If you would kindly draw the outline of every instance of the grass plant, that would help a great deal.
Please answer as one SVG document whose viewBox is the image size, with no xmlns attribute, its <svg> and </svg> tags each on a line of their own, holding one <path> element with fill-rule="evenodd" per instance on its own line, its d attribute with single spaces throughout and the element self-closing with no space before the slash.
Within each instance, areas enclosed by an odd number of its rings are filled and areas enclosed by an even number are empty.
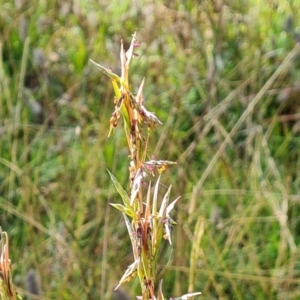
<svg viewBox="0 0 300 300">
<path fill-rule="evenodd" d="M 166 186 L 161 184 L 159 175 L 153 190 L 151 184 L 146 178 L 150 175 L 155 176 L 155 172 L 161 174 L 170 166 L 177 163 L 165 160 L 158 160 L 148 155 L 148 147 L 150 134 L 157 124 L 162 124 L 154 114 L 145 108 L 143 92 L 145 79 L 141 83 L 136 95 L 130 90 L 131 84 L 129 76 L 130 63 L 134 56 L 134 48 L 139 46 L 134 33 L 129 49 L 125 52 L 122 40 L 121 43 L 121 78 L 109 69 L 92 61 L 95 66 L 111 79 L 115 94 L 115 109 L 110 119 L 109 136 L 117 125 L 119 118 L 123 117 L 125 134 L 129 151 L 129 181 L 131 190 L 129 195 L 113 175 L 109 172 L 112 181 L 116 189 L 122 198 L 123 204 L 111 203 L 112 206 L 122 212 L 131 242 L 132 246 L 134 261 L 126 270 L 117 287 L 137 276 L 140 283 L 142 295 L 136 298 L 143 300 L 164 300 L 161 279 L 156 298 L 155 293 L 155 282 L 157 282 L 157 266 L 162 243 L 165 238 L 172 247 L 171 226 L 176 224 L 169 215 L 179 198 L 177 198 L 170 203 L 171 185 L 166 191 L 160 202 L 160 188 Z M 191 299 L 202 293 L 198 292 L 184 295 L 175 299 Z M 146 189 L 146 196 L 142 195 Z"/>
</svg>

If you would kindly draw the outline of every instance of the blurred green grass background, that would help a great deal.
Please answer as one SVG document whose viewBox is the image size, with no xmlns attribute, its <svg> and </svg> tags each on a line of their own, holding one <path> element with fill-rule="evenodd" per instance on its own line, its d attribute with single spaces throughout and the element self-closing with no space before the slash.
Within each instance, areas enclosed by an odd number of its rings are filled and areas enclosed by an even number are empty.
<svg viewBox="0 0 300 300">
<path fill-rule="evenodd" d="M 25 287 L 32 271 L 39 276 L 41 295 L 34 299 L 113 299 L 112 292 L 132 258 L 130 244 L 122 218 L 108 203 L 120 201 L 109 180 L 107 168 L 126 186 L 128 176 L 126 144 L 120 127 L 107 139 L 110 115 L 113 109 L 113 90 L 108 79 L 87 62 L 90 58 L 119 72 L 119 50 L 121 38 L 127 46 L 135 30 L 141 44 L 131 69 L 133 89 L 138 87 L 142 78 L 146 77 L 145 104 L 164 123 L 153 135 L 149 152 L 158 158 L 177 161 L 179 165 L 166 171 L 162 179 L 173 185 L 172 197 L 182 196 L 172 217 L 178 223 L 173 230 L 174 247 L 169 264 L 170 250 L 163 252 L 161 264 L 165 294 L 175 296 L 191 291 L 202 291 L 204 299 L 300 299 L 300 195 L 300 157 L 300 74 L 299 53 L 278 75 L 266 89 L 265 85 L 300 40 L 300 1 L 251 0 L 121 1 L 92 0 L 52 1 L 0 0 L 0 225 L 9 235 L 14 280 L 23 299 L 27 299 Z M 131 300 L 139 293 L 137 280 L 123 287 Z M 250 105 L 255 98 L 258 103 L 251 109 Z"/>
</svg>

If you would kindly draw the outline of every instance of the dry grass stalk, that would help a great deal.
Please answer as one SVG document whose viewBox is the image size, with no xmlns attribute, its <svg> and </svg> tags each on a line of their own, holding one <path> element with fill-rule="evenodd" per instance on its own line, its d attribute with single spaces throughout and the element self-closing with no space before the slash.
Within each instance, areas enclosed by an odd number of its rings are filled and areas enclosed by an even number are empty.
<svg viewBox="0 0 300 300">
<path fill-rule="evenodd" d="M 6 232 L 2 232 L 0 227 L 1 240 L 0 243 L 1 244 L 0 263 L 0 298 L 4 300 L 8 299 L 11 300 L 15 300 L 17 296 L 12 280 L 11 271 L 11 262 L 9 256 L 9 242 L 8 235 Z"/>
</svg>

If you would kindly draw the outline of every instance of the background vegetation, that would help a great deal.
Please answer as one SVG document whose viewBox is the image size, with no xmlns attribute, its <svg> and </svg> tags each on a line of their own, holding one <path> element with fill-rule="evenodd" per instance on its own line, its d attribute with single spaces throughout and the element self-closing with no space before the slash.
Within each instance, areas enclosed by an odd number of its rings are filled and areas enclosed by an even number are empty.
<svg viewBox="0 0 300 300">
<path fill-rule="evenodd" d="M 300 134 L 300 73 L 299 54 L 280 67 L 300 39 L 300 1 L 250 0 L 123 1 L 89 0 L 50 1 L 0 0 L 0 226 L 9 233 L 14 281 L 25 300 L 27 290 L 41 295 L 34 299 L 113 299 L 112 291 L 131 259 L 130 244 L 122 218 L 108 203 L 120 201 L 109 179 L 106 167 L 124 184 L 128 179 L 126 143 L 118 129 L 108 140 L 109 117 L 113 109 L 113 90 L 108 79 L 87 62 L 89 58 L 108 66 L 114 71 L 119 72 L 119 43 L 122 38 L 127 46 L 135 30 L 142 46 L 137 50 L 140 56 L 133 62 L 132 73 L 137 88 L 142 78 L 146 77 L 145 97 L 149 110 L 155 112 L 164 125 L 158 128 L 149 152 L 158 157 L 179 162 L 177 167 L 166 171 L 161 179 L 173 184 L 172 197 L 183 195 L 171 217 L 178 222 L 173 231 L 173 253 L 166 269 L 171 252 L 167 249 L 162 256 L 161 271 L 164 275 L 165 294 L 176 296 L 191 291 L 202 291 L 204 299 L 300 299 L 300 175 Z M 139 293 L 137 280 L 123 286 L 131 299 Z M 279 69 L 275 78 L 271 76 Z"/>
</svg>

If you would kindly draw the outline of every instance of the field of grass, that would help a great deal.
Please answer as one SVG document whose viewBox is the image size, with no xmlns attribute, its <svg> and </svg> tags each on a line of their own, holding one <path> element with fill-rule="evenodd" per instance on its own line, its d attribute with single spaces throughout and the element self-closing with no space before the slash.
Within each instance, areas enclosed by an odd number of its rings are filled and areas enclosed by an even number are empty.
<svg viewBox="0 0 300 300">
<path fill-rule="evenodd" d="M 171 216 L 177 223 L 173 229 L 173 248 L 166 247 L 162 254 L 159 270 L 164 280 L 164 292 L 168 297 L 181 295 L 191 291 L 202 291 L 201 299 L 300 299 L 300 45 L 300 2 L 296 0 L 174 1 L 125 1 L 89 0 L 51 1 L 0 0 L 0 226 L 10 237 L 10 253 L 13 280 L 22 299 L 118 299 L 113 290 L 132 259 L 131 247 L 122 216 L 109 203 L 120 201 L 109 178 L 108 168 L 125 187 L 128 176 L 128 149 L 120 127 L 108 138 L 110 116 L 114 108 L 112 87 L 109 80 L 90 63 L 89 58 L 109 67 L 116 73 L 120 72 L 119 47 L 122 38 L 127 49 L 135 30 L 140 44 L 131 67 L 133 86 L 135 92 L 144 76 L 146 80 L 144 92 L 146 105 L 163 123 L 151 138 L 149 153 L 156 157 L 178 162 L 177 166 L 164 172 L 161 181 L 173 185 L 171 199 L 182 196 Z M 140 294 L 138 281 L 134 280 L 121 287 L 131 299 Z M 40 295 L 29 297 L 30 291 Z"/>
</svg>

